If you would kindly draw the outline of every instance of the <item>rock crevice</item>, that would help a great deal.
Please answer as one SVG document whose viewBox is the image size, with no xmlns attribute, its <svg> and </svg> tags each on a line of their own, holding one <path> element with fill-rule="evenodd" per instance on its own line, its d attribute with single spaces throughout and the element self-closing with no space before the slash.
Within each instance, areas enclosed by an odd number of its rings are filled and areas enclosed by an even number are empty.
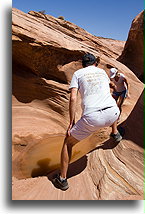
<svg viewBox="0 0 145 214">
<path fill-rule="evenodd" d="M 74 24 L 67 21 L 58 19 L 48 15 L 32 11 L 27 14 L 17 9 L 13 9 L 12 14 L 12 42 L 13 66 L 12 117 L 12 135 L 13 143 L 12 147 L 13 175 L 13 200 L 126 200 L 137 200 L 143 199 L 143 92 L 143 84 L 132 71 L 120 62 L 116 60 L 122 52 L 125 42 L 94 36 Z M 52 174 L 50 166 L 51 161 L 59 157 L 64 137 L 69 121 L 68 103 L 69 99 L 69 86 L 73 73 L 78 69 L 82 67 L 81 62 L 82 55 L 88 51 L 101 58 L 99 67 L 105 69 L 106 73 L 109 74 L 108 65 L 114 66 L 127 77 L 130 85 L 130 94 L 131 98 L 127 98 L 124 103 L 120 123 L 119 125 L 125 129 L 125 133 L 123 141 L 117 145 L 109 138 L 111 127 L 101 129 L 89 138 L 89 145 L 84 141 L 82 145 L 74 147 L 74 151 L 69 170 L 69 178 L 70 188 L 65 192 L 55 189 L 50 180 Z M 80 117 L 82 112 L 80 95 L 78 94 L 76 110 L 76 122 Z M 56 162 L 55 168 L 59 167 Z M 89 152 L 86 157 L 86 150 Z M 141 39 L 138 43 L 142 43 Z"/>
</svg>

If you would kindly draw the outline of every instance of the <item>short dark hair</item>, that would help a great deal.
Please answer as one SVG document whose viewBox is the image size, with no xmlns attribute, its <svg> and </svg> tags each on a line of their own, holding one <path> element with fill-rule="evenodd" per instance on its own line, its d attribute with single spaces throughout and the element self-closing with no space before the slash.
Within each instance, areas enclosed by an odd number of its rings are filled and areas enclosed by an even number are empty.
<svg viewBox="0 0 145 214">
<path fill-rule="evenodd" d="M 85 67 L 92 65 L 96 63 L 97 65 L 99 63 L 100 59 L 98 56 L 96 60 L 96 57 L 92 54 L 88 53 L 86 54 L 82 57 L 82 66 Z"/>
</svg>

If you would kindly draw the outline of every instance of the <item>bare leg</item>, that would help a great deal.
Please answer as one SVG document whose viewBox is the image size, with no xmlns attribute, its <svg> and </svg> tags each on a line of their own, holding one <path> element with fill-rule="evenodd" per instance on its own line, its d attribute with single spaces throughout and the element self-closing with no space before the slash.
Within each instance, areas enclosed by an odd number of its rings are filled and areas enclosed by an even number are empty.
<svg viewBox="0 0 145 214">
<path fill-rule="evenodd" d="M 118 106 L 120 110 L 120 115 L 122 111 L 122 105 L 125 99 L 125 98 L 120 96 L 119 103 L 118 101 Z"/>
<path fill-rule="evenodd" d="M 112 132 L 110 136 L 113 137 L 113 138 L 117 144 L 118 143 L 122 140 L 122 137 L 120 133 L 118 132 L 117 127 L 117 119 L 112 125 Z"/>
<path fill-rule="evenodd" d="M 68 166 L 71 158 L 72 152 L 72 147 L 79 141 L 77 140 L 71 136 L 67 136 L 64 141 L 64 142 L 61 153 L 61 171 L 60 175 L 62 178 L 66 178 L 68 169 Z"/>
<path fill-rule="evenodd" d="M 111 128 L 112 126 L 112 134 L 117 134 L 118 133 L 117 126 L 117 120 L 112 124 Z"/>
</svg>

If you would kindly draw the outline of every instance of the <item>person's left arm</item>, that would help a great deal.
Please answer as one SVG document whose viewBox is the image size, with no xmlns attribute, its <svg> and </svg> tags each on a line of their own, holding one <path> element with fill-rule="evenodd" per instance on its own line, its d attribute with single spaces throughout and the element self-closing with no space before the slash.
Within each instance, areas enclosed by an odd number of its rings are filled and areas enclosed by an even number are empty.
<svg viewBox="0 0 145 214">
<path fill-rule="evenodd" d="M 124 81 L 127 87 L 127 97 L 129 97 L 129 85 L 128 81 L 124 76 Z"/>
<path fill-rule="evenodd" d="M 111 81 L 110 81 L 109 85 L 111 89 L 112 87 L 113 91 L 116 91 L 116 87 L 114 83 Z"/>
</svg>

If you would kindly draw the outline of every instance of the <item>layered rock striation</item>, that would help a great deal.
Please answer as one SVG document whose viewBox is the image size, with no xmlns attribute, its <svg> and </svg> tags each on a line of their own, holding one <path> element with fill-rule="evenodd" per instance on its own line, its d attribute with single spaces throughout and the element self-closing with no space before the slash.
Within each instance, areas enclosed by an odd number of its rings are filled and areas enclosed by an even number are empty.
<svg viewBox="0 0 145 214">
<path fill-rule="evenodd" d="M 143 85 L 133 72 L 120 62 L 116 60 L 120 55 L 124 46 L 124 42 L 111 39 L 107 39 L 94 36 L 74 24 L 67 21 L 55 18 L 51 16 L 32 11 L 27 14 L 17 9 L 13 9 L 12 14 L 12 34 L 13 76 L 12 117 L 13 121 L 12 126 L 13 153 L 12 151 L 13 171 L 13 200 L 120 200 L 125 199 L 130 200 L 143 199 L 143 148 L 142 144 L 143 140 L 143 95 L 141 95 L 143 90 Z M 69 90 L 69 83 L 74 72 L 81 67 L 81 58 L 85 52 L 90 52 L 101 59 L 99 66 L 109 72 L 108 65 L 117 67 L 119 71 L 124 73 L 128 79 L 130 86 L 130 98 L 126 99 L 123 108 L 120 125 L 125 128 L 125 133 L 123 141 L 116 146 L 109 137 L 110 131 L 109 127 L 99 131 L 95 136 L 94 149 L 70 165 L 68 176 L 69 177 L 70 189 L 65 192 L 55 189 L 50 181 L 53 173 L 47 174 L 48 165 L 45 157 L 45 163 L 39 160 L 40 152 L 39 148 L 47 143 L 51 136 L 55 137 L 64 136 L 69 122 L 68 112 Z M 34 159 L 38 164 L 38 169 L 34 169 L 28 174 L 24 173 L 23 168 L 29 164 L 30 158 L 32 164 Z M 81 100 L 78 96 L 76 119 L 81 116 Z M 41 174 L 39 169 L 40 165 L 42 167 Z"/>
<path fill-rule="evenodd" d="M 144 49 L 144 11 L 143 11 L 139 14 L 138 14 L 132 22 L 131 26 L 125 46 L 121 56 L 117 59 L 124 64 L 134 72 L 139 79 L 143 82 L 143 75 L 144 71 L 143 64 L 144 59 L 143 55 Z"/>
</svg>

